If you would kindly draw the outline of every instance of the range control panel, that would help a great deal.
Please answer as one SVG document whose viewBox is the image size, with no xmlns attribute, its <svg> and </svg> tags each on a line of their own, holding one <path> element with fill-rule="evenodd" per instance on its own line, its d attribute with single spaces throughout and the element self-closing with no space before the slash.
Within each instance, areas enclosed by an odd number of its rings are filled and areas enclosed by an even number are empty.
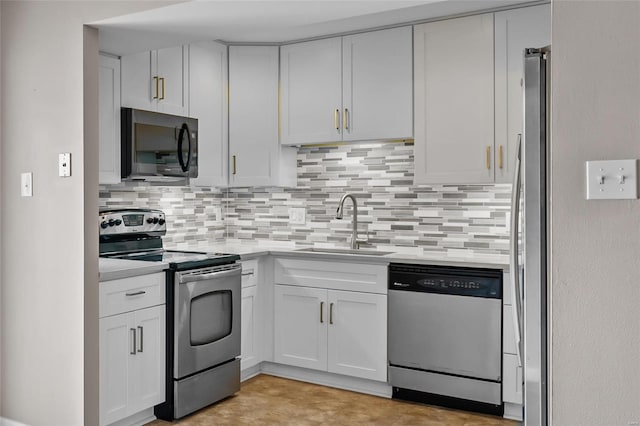
<svg viewBox="0 0 640 426">
<path fill-rule="evenodd" d="M 166 232 L 166 225 L 165 214 L 159 210 L 120 210 L 116 211 L 107 211 L 99 213 L 99 235 L 113 235 L 135 233 L 156 233 L 163 236 Z"/>
</svg>

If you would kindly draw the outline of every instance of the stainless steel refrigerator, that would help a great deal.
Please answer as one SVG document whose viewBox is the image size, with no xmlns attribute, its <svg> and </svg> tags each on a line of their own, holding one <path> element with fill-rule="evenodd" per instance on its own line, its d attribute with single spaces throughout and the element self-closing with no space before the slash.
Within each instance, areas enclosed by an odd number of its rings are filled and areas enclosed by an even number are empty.
<svg viewBox="0 0 640 426">
<path fill-rule="evenodd" d="M 514 325 L 519 358 L 524 371 L 524 424 L 528 426 L 547 425 L 549 421 L 548 414 L 548 290 L 549 276 L 548 272 L 549 216 L 549 88 L 550 48 L 537 49 L 526 49 L 524 53 L 524 135 L 518 148 L 513 187 L 511 230 L 511 279 L 513 287 Z"/>
</svg>

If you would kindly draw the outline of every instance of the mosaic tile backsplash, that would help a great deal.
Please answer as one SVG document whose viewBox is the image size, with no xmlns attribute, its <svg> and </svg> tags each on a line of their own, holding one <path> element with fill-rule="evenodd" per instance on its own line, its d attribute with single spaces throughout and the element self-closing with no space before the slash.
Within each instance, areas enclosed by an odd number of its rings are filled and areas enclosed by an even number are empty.
<svg viewBox="0 0 640 426">
<path fill-rule="evenodd" d="M 298 151 L 298 183 L 296 188 L 260 188 L 194 189 L 187 187 L 161 187 L 130 183 L 101 187 L 100 196 L 101 206 L 129 206 L 158 208 L 167 212 L 168 232 L 164 242 L 167 247 L 187 248 L 225 239 L 229 241 L 293 241 L 298 246 L 348 247 L 351 237 L 352 209 L 350 200 L 346 201 L 344 220 L 335 219 L 336 208 L 344 192 L 354 193 L 358 201 L 359 237 L 368 241 L 360 247 L 392 248 L 396 251 L 413 254 L 436 251 L 509 254 L 508 216 L 510 208 L 511 185 L 413 185 L 413 144 L 401 142 L 373 143 L 318 147 L 301 147 Z M 290 208 L 305 208 L 306 218 L 305 224 L 290 224 Z M 218 217 L 221 208 L 223 217 Z"/>
</svg>

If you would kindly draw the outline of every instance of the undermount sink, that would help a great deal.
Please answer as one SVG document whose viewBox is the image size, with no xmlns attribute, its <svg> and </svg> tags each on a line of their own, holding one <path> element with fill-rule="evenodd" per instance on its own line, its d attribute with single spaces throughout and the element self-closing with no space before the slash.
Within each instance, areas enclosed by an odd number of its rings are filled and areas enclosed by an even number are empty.
<svg viewBox="0 0 640 426">
<path fill-rule="evenodd" d="M 321 248 L 305 248 L 301 249 L 298 249 L 295 251 L 306 252 L 322 253 L 341 254 L 366 255 L 375 256 L 382 256 L 394 253 L 393 252 L 383 251 L 366 250 L 356 249 L 343 249 Z"/>
</svg>

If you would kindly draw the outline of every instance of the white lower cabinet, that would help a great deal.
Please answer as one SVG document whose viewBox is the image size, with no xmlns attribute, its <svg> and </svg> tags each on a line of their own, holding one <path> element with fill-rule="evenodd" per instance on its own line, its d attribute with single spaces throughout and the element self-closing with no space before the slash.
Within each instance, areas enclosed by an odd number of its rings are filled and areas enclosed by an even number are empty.
<svg viewBox="0 0 640 426">
<path fill-rule="evenodd" d="M 258 259 L 242 260 L 242 274 L 241 279 L 242 285 L 241 298 L 242 296 L 241 313 L 241 370 L 245 370 L 258 364 L 262 361 L 261 339 L 262 331 L 261 329 L 262 313 L 261 305 L 259 301 L 258 283 L 260 279 Z"/>
<path fill-rule="evenodd" d="M 255 341 L 257 337 L 256 328 L 257 289 L 256 285 L 242 289 L 241 322 L 241 371 L 256 364 L 257 362 L 257 352 L 258 348 Z"/>
<path fill-rule="evenodd" d="M 379 381 L 387 381 L 387 296 L 383 294 L 375 294 L 367 293 L 275 284 L 275 362 L 279 363 Z"/>
<path fill-rule="evenodd" d="M 284 364 L 327 371 L 327 321 L 326 308 L 327 290 L 315 288 L 275 285 L 275 343 L 275 361 Z"/>
<path fill-rule="evenodd" d="M 165 306 L 162 305 L 100 319 L 100 349 L 101 415 L 100 424 L 106 425 L 146 409 L 164 401 L 165 395 L 164 381 L 165 373 Z"/>
<path fill-rule="evenodd" d="M 381 381 L 387 381 L 387 364 L 386 350 L 387 344 L 387 299 L 386 295 L 355 292 L 327 290 L 329 309 L 328 338 L 328 372 L 342 374 Z"/>
<path fill-rule="evenodd" d="M 101 316 L 99 320 L 100 384 L 100 425 L 107 425 L 137 414 L 165 401 L 165 370 L 166 308 L 164 304 L 164 293 L 156 295 L 153 291 L 146 291 L 164 283 L 164 273 L 104 282 L 100 282 Z M 120 293 L 123 299 L 118 301 Z"/>
</svg>

